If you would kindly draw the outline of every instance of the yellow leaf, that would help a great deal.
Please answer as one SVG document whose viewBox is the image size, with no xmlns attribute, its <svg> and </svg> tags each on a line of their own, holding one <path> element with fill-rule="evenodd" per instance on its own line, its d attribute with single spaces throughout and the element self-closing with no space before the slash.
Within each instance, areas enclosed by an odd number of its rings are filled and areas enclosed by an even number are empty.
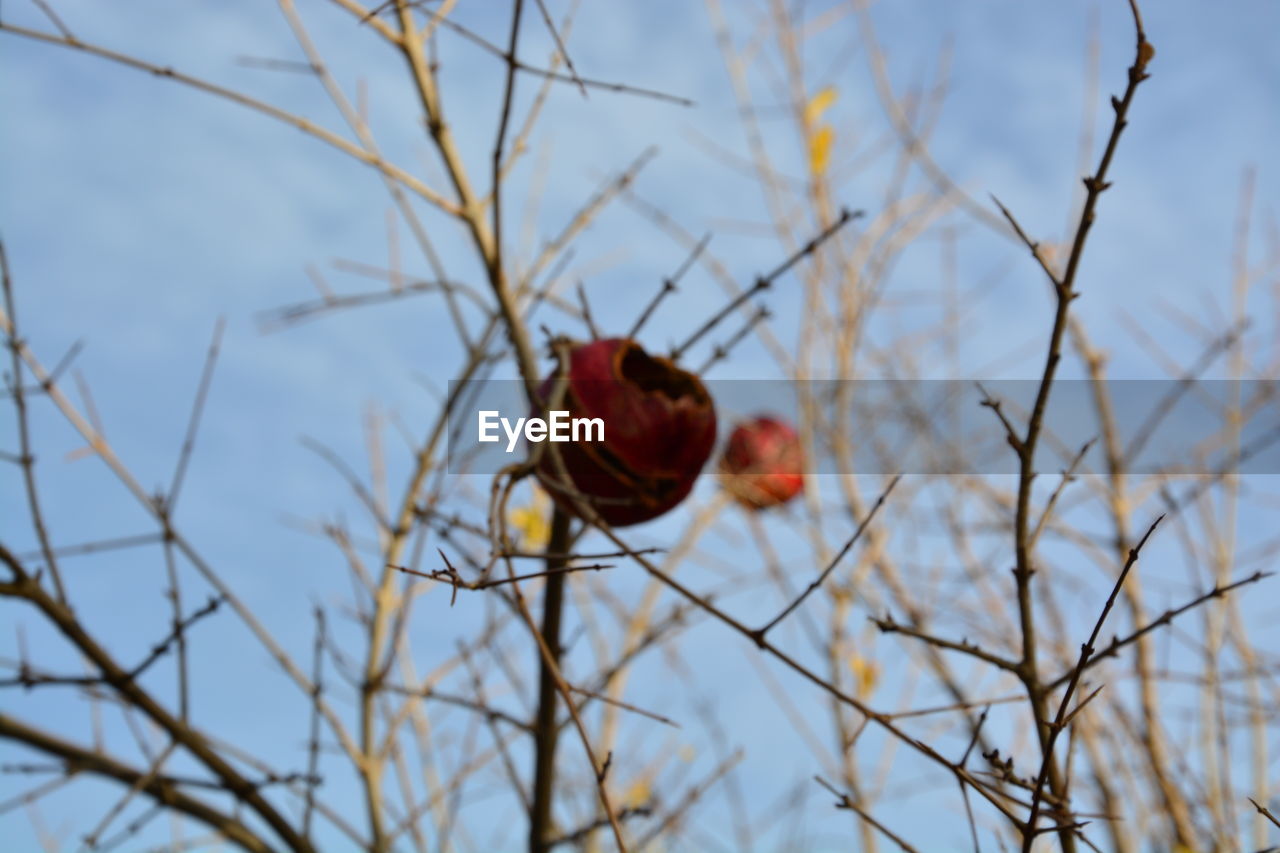
<svg viewBox="0 0 1280 853">
<path fill-rule="evenodd" d="M 818 90 L 806 105 L 804 112 L 804 120 L 806 124 L 811 126 L 815 124 L 826 110 L 833 104 L 837 97 L 837 90 L 832 87 L 828 86 Z"/>
<path fill-rule="evenodd" d="M 509 515 L 509 524 L 518 532 L 520 548 L 526 551 L 539 551 L 544 549 L 549 539 L 550 529 L 548 514 L 550 500 L 542 490 L 534 489 L 530 503 L 525 506 L 513 509 Z"/>
<path fill-rule="evenodd" d="M 868 696 L 873 692 L 878 682 L 879 672 L 879 666 L 855 653 L 851 658 L 850 665 L 857 680 L 857 693 L 861 696 Z"/>
<path fill-rule="evenodd" d="M 637 779 L 629 788 L 623 798 L 625 805 L 633 808 L 642 806 L 648 804 L 651 799 L 651 789 L 648 780 L 642 777 Z"/>
<path fill-rule="evenodd" d="M 683 762 L 692 762 L 696 756 L 696 751 L 691 745 L 685 744 L 679 749 L 678 756 Z"/>
<path fill-rule="evenodd" d="M 830 152 L 834 138 L 834 130 L 829 126 L 823 126 L 814 133 L 810 139 L 809 162 L 810 172 L 815 175 L 820 175 L 824 173 L 828 165 Z"/>
</svg>

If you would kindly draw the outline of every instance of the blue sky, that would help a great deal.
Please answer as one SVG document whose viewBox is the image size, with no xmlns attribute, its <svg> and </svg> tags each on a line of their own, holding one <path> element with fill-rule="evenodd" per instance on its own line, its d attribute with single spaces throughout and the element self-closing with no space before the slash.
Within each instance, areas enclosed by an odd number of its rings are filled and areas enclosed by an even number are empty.
<svg viewBox="0 0 1280 853">
<path fill-rule="evenodd" d="M 179 522 L 291 650 L 303 655 L 310 639 L 310 601 L 334 602 L 346 583 L 332 550 L 282 526 L 281 516 L 314 517 L 353 507 L 340 481 L 298 443 L 311 435 L 353 460 L 363 459 L 362 411 L 373 402 L 416 425 L 433 411 L 418 374 L 444 386 L 457 356 L 440 305 L 427 298 L 395 308 L 367 308 L 264 335 L 257 320 L 261 312 L 314 296 L 303 269 L 312 263 L 342 290 L 369 284 L 329 267 L 335 257 L 385 263 L 387 196 L 372 172 L 293 130 L 222 101 L 100 60 L 0 32 L 0 228 L 14 273 L 25 336 L 47 364 L 83 338 L 82 368 L 112 445 L 147 487 L 168 482 L 214 319 L 225 315 L 228 326 L 209 409 L 178 514 Z M 1221 328 L 1230 312 L 1230 255 L 1244 170 L 1255 168 L 1255 262 L 1276 234 L 1277 165 L 1280 5 L 1265 0 L 1210 4 L 1185 0 L 1145 4 L 1146 29 L 1157 50 L 1152 78 L 1139 93 L 1083 267 L 1078 311 L 1113 357 L 1112 375 L 1142 379 L 1164 375 L 1126 328 L 1124 317 L 1139 317 L 1170 352 L 1186 356 L 1199 347 L 1159 306 L 1170 305 Z M 646 4 L 585 3 L 568 44 L 581 73 L 687 95 L 693 108 L 560 86 L 549 100 L 539 145 L 516 173 L 510 210 L 519 212 L 539 162 L 549 164 L 535 242 L 551 235 L 598 183 L 655 143 L 661 150 L 636 187 L 697 232 L 716 229 L 713 246 L 743 283 L 781 257 L 778 245 L 730 226 L 764 214 L 759 189 L 689 141 L 699 134 L 739 153 L 746 149 L 708 13 L 701 3 L 665 0 Z M 950 91 L 930 150 L 976 200 L 997 194 L 1035 234 L 1062 235 L 1074 194 L 1090 20 L 1096 15 L 1102 44 L 1096 120 L 1107 128 L 1106 96 L 1121 89 L 1133 46 L 1126 3 L 927 2 L 876 3 L 873 15 L 898 91 L 933 68 L 942 45 L 953 46 Z M 299 58 L 284 21 L 270 4 L 239 2 L 96 4 L 64 1 L 57 7 L 76 34 L 91 41 L 236 87 L 337 128 L 340 120 L 307 76 L 243 67 L 237 57 Z M 442 185 L 420 132 L 401 67 L 327 4 L 299 3 L 340 82 L 367 81 L 370 113 L 387 155 Z M 971 226 L 961 251 L 961 274 L 974 277 L 1018 259 L 975 303 L 961 368 L 973 369 L 1034 340 L 1048 321 L 1048 294 L 1030 261 L 1004 241 Z M 268 750 L 303 707 L 243 631 L 214 629 L 217 645 L 194 645 L 209 667 L 201 705 L 246 742 Z M 64 461 L 77 443 L 57 417 L 42 407 L 36 414 L 51 527 L 62 542 L 147 531 L 146 519 L 95 460 Z M 622 328 L 684 254 L 636 213 L 617 206 L 589 231 L 575 262 L 609 261 L 586 281 L 603 328 Z M 84 612 L 115 638 L 122 657 L 140 654 L 164 628 L 159 552 L 146 549 L 74 564 Z M 494 62 L 444 36 L 446 102 L 467 161 L 482 170 L 496 117 Z M 836 85 L 838 141 L 884 123 L 860 52 L 815 84 Z M 656 347 L 678 339 L 724 298 L 710 278 L 694 276 L 652 330 Z M 700 627 L 694 637 L 725 645 L 719 699 L 758 702 L 754 670 L 721 633 Z M 469 248 L 444 218 L 425 218 L 452 276 L 479 281 Z M 16 476 L 0 478 L 0 538 L 31 545 Z M 781 748 L 752 752 L 749 773 L 805 779 L 803 753 Z M 936 246 L 904 258 L 892 287 L 927 290 L 938 273 Z M 84 711 L 5 693 L 5 708 L 32 709 L 85 731 Z M 721 377 L 770 376 L 766 351 L 748 343 Z M 735 741 L 761 741 L 786 720 L 764 710 L 742 716 Z M 0 815 L 0 834 L 17 850 L 35 849 L 26 813 Z M 418 630 L 433 643 L 465 632 L 467 604 Z M 13 655 L 14 624 L 42 637 L 33 619 L 0 607 L 0 654 Z M 466 19 L 496 39 L 505 28 L 489 6 L 463 3 Z M 1 11 L 7 22 L 49 29 L 35 6 L 12 0 Z M 874 206 L 880 176 L 872 174 L 848 186 L 848 206 Z M 778 299 L 778 334 L 792 343 L 798 307 Z M 812 67 L 825 68 L 854 30 L 824 39 Z M 75 814 L 78 802 L 63 796 L 44 810 L 53 826 Z M 1001 375 L 1026 379 L 1040 367 L 1036 358 L 1006 364 Z M 262 691 L 252 708 L 232 689 L 247 677 Z M 427 273 L 400 229 L 406 272 Z M 1253 339 L 1268 346 L 1275 318 L 1258 315 Z M 550 49 L 538 26 L 528 27 L 532 56 Z M 636 678 L 660 694 L 661 663 Z M 0 448 L 16 445 L 12 421 L 0 422 Z M 12 778 L 0 775 L 0 801 L 18 790 Z M 770 124 L 771 143 L 789 145 L 784 127 Z M 924 363 L 921 370 L 945 376 L 953 365 Z M 659 524 L 640 536 L 659 539 L 671 529 Z"/>
</svg>

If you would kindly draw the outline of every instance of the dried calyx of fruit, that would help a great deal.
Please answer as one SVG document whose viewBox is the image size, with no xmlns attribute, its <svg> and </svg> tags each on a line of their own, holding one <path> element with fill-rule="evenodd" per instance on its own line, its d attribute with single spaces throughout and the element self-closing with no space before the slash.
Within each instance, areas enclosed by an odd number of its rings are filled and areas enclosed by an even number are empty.
<svg viewBox="0 0 1280 853">
<path fill-rule="evenodd" d="M 775 417 L 760 415 L 737 425 L 728 439 L 719 466 L 722 486 L 741 504 L 752 509 L 762 509 L 786 503 L 803 489 L 804 454 L 797 433 L 788 423 Z"/>
<path fill-rule="evenodd" d="M 650 520 L 672 509 L 688 495 L 715 445 L 716 417 L 712 398 L 699 378 L 664 358 L 648 355 L 634 340 L 613 337 L 572 346 L 568 358 L 568 379 L 562 404 L 555 408 L 569 411 L 571 418 L 599 418 L 603 423 L 603 441 L 584 440 L 547 445 L 540 461 L 537 475 L 558 503 L 573 512 L 575 503 L 561 483 L 551 450 L 557 448 L 577 496 L 589 504 L 610 526 L 622 526 Z M 539 393 L 548 401 L 555 386 L 554 376 L 545 381 Z"/>
</svg>

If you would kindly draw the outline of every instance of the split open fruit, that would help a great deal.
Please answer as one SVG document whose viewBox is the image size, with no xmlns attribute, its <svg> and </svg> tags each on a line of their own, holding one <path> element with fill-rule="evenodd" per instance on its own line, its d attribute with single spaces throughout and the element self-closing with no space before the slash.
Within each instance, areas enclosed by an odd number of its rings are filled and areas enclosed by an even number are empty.
<svg viewBox="0 0 1280 853">
<path fill-rule="evenodd" d="M 538 467 L 538 477 L 560 505 L 576 514 L 574 493 L 611 526 L 624 526 L 653 519 L 675 507 L 688 495 L 712 451 L 716 435 L 716 416 L 712 398 L 699 378 L 664 358 L 649 355 L 631 338 L 610 338 L 577 345 L 570 351 L 567 383 L 561 408 L 569 411 L 572 418 L 600 418 L 604 425 L 604 440 L 560 443 L 546 446 Z M 558 450 L 572 485 L 566 490 L 553 459 L 553 448 Z M 556 384 L 553 376 L 544 382 L 539 393 L 548 401 Z"/>
<path fill-rule="evenodd" d="M 762 509 L 786 503 L 802 491 L 804 459 L 803 451 L 798 435 L 788 423 L 775 417 L 761 415 L 737 425 L 729 437 L 719 465 L 722 486 L 742 505 L 752 509 Z"/>
</svg>

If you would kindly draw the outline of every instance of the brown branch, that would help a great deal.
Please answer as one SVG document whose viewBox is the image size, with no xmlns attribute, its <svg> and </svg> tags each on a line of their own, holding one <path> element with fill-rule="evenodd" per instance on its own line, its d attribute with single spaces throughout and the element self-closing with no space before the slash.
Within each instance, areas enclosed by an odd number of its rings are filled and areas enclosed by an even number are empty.
<svg viewBox="0 0 1280 853">
<path fill-rule="evenodd" d="M 584 81 L 580 78 L 564 43 L 545 5 L 544 0 L 535 0 L 537 5 L 546 26 L 552 37 L 559 55 L 564 59 L 565 65 L 572 79 L 578 86 L 583 96 L 587 98 L 587 89 Z"/>
<path fill-rule="evenodd" d="M 323 672 L 324 650 L 327 639 L 325 612 L 320 606 L 314 608 L 315 628 L 315 638 L 313 649 L 312 681 L 313 685 L 312 709 L 308 742 L 308 764 L 306 790 L 301 832 L 308 839 L 312 839 L 312 820 L 316 805 L 316 789 L 320 783 L 319 770 L 319 761 L 322 712 L 319 700 L 324 691 Z"/>
<path fill-rule="evenodd" d="M 1058 272 L 1052 268 L 1042 251 L 1040 243 L 1029 236 L 1015 217 L 998 198 L 993 195 L 992 200 L 1012 227 L 1017 236 L 1030 251 L 1033 257 L 1038 263 L 1055 290 L 1061 289 L 1062 285 Z"/>
<path fill-rule="evenodd" d="M 23 37 L 83 52 L 163 78 L 167 78 L 232 102 L 296 128 L 388 176 L 447 213 L 456 216 L 461 215 L 461 210 L 414 176 L 377 155 L 312 122 L 247 95 L 183 73 L 167 66 L 161 66 L 78 39 L 74 40 L 17 26 L 0 21 L 0 30 Z"/>
<path fill-rule="evenodd" d="M 756 310 L 740 328 L 723 343 L 716 344 L 707 360 L 695 372 L 700 375 L 704 375 L 716 364 L 726 359 L 737 345 L 741 343 L 757 326 L 771 318 L 772 314 L 768 307 L 762 306 Z"/>
<path fill-rule="evenodd" d="M 677 360 L 691 347 L 743 304 L 758 294 L 770 288 L 774 282 L 802 260 L 811 255 L 848 223 L 863 216 L 863 211 L 852 211 L 846 208 L 841 210 L 840 214 L 833 223 L 824 229 L 769 273 L 756 279 L 753 286 L 742 291 L 720 311 L 709 319 L 681 344 L 671 351 L 670 356 L 673 360 Z"/>
<path fill-rule="evenodd" d="M 25 599 L 40 610 L 50 623 L 98 669 L 104 682 L 109 685 L 131 706 L 143 713 L 209 770 L 229 792 L 264 820 L 289 848 L 300 853 L 314 853 L 310 842 L 299 834 L 283 815 L 264 798 L 256 786 L 247 779 L 221 754 L 215 749 L 209 739 L 172 714 L 134 680 L 85 629 L 73 612 L 65 605 L 51 597 L 25 570 L 4 545 L 0 544 L 0 560 L 9 566 L 16 579 L 4 592 Z"/>
<path fill-rule="evenodd" d="M 609 823 L 607 818 L 603 818 L 591 822 L 577 829 L 567 833 L 551 841 L 548 846 L 553 848 L 557 846 L 579 844 L 601 829 L 607 827 Z M 625 807 L 618 812 L 617 818 L 620 822 L 639 817 L 648 817 L 653 815 L 653 809 L 649 806 Z"/>
<path fill-rule="evenodd" d="M 741 749 L 724 759 L 701 781 L 678 795 L 676 799 L 678 805 L 670 811 L 658 825 L 650 829 L 637 843 L 637 849 L 645 849 L 671 827 L 722 777 L 729 773 L 745 756 Z"/>
<path fill-rule="evenodd" d="M 708 233 L 696 244 L 674 274 L 664 279 L 661 287 L 637 318 L 626 337 L 634 339 L 662 301 L 671 293 L 677 289 L 680 280 L 706 248 L 712 236 Z"/>
<path fill-rule="evenodd" d="M 1249 796 L 1250 803 L 1254 806 L 1258 813 L 1264 817 L 1273 824 L 1280 828 L 1280 821 L 1269 809 L 1258 802 Z"/>
<path fill-rule="evenodd" d="M 53 554 L 58 557 L 80 556 L 104 551 L 131 548 L 163 542 L 163 534 L 147 533 L 119 537 L 61 546 L 54 546 Z M 42 551 L 22 552 L 16 556 L 19 560 L 25 562 L 40 558 Z"/>
<path fill-rule="evenodd" d="M 1164 516 L 1162 515 L 1155 520 L 1134 547 L 1130 549 L 1129 555 L 1107 599 L 1088 639 L 1082 646 L 1079 659 L 1069 678 L 1056 715 L 1045 736 L 1042 762 L 1032 793 L 1029 814 L 1024 833 L 1023 853 L 1028 853 L 1037 834 L 1036 826 L 1043 792 L 1053 761 L 1053 750 L 1058 736 L 1067 724 L 1068 707 L 1080 679 L 1095 651 L 1095 644 L 1105 621 L 1121 592 L 1125 581 L 1136 562 L 1142 549 Z M 1058 791 L 1054 791 L 1055 796 L 1061 796 Z"/>
<path fill-rule="evenodd" d="M 914 847 L 873 817 L 856 803 L 846 794 L 838 790 L 820 776 L 815 776 L 814 780 L 821 786 L 834 796 L 837 797 L 836 808 L 845 810 L 852 811 L 886 837 L 892 841 L 905 853 L 919 853 Z"/>
<path fill-rule="evenodd" d="M 211 383 L 214 369 L 219 354 L 221 341 L 226 325 L 225 317 L 219 317 L 215 324 L 214 330 L 201 377 L 199 381 L 188 424 L 179 456 L 169 488 L 163 497 L 165 511 L 172 514 L 194 447 L 196 437 Z"/>
<path fill-rule="evenodd" d="M 667 717 L 608 696 L 600 693 L 570 685 L 570 691 L 586 697 L 591 698 L 640 715 L 675 728 L 681 728 L 680 724 Z"/>
<path fill-rule="evenodd" d="M 580 84 L 584 87 L 660 100 L 682 106 L 693 106 L 694 102 L 687 98 L 655 90 L 624 84 L 577 76 L 562 74 L 554 71 L 538 68 L 512 56 L 500 47 L 484 39 L 477 34 L 447 17 L 436 17 L 435 21 L 486 51 L 506 61 L 517 71 L 558 81 Z"/>
<path fill-rule="evenodd" d="M 1044 784 L 1048 782 L 1052 795 L 1065 800 L 1066 785 L 1056 764 L 1053 748 L 1065 710 L 1065 702 L 1061 707 L 1055 724 L 1049 721 L 1046 690 L 1040 680 L 1037 662 L 1037 637 L 1032 586 L 1034 564 L 1030 506 L 1035 469 L 1035 455 L 1044 426 L 1044 416 L 1061 356 L 1062 342 L 1069 325 L 1070 307 L 1076 296 L 1075 282 L 1088 236 L 1095 219 L 1098 199 L 1110 185 L 1106 179 L 1137 87 L 1147 76 L 1145 68 L 1155 52 L 1145 38 L 1136 4 L 1131 2 L 1137 35 L 1135 59 L 1128 73 L 1128 84 L 1122 98 L 1111 98 L 1115 116 L 1107 143 L 1094 174 L 1084 179 L 1086 195 L 1066 265 L 1060 276 L 1053 273 L 1021 229 L 1017 229 L 1039 260 L 1054 289 L 1056 306 L 1042 374 L 1025 432 L 1014 446 L 1020 462 L 1014 526 L 1015 563 L 1014 574 L 1022 644 L 1021 679 L 1026 689 L 1042 754 L 1041 773 L 1032 799 L 1029 819 L 1022 827 L 1022 853 L 1029 853 L 1038 835 L 1036 825 Z M 1074 853 L 1076 848 L 1073 828 L 1064 826 L 1058 833 L 1064 853 Z M 1069 692 L 1073 691 L 1079 675 L 1068 683 Z"/>
<path fill-rule="evenodd" d="M 839 702 L 855 710 L 884 730 L 891 736 L 923 756 L 947 769 L 960 781 L 971 786 L 981 794 L 986 801 L 1017 826 L 1022 824 L 998 792 L 994 792 L 981 780 L 964 768 L 949 760 L 927 743 L 908 734 L 896 724 L 892 715 L 879 712 L 810 669 L 715 604 L 708 596 L 698 594 L 656 566 L 644 556 L 632 554 L 632 558 L 650 576 L 715 619 L 753 642 L 764 652 Z M 600 518 L 589 504 L 578 504 L 577 509 L 586 520 L 617 546 L 626 549 L 626 544 L 606 521 Z"/>
<path fill-rule="evenodd" d="M 175 781 L 155 774 L 145 774 L 98 749 L 89 750 L 23 723 L 0 711 L 0 738 L 11 740 L 58 758 L 63 762 L 68 773 L 88 772 L 116 780 L 125 785 L 138 788 L 159 804 L 188 816 L 208 826 L 230 842 L 252 853 L 271 853 L 275 848 L 257 835 L 240 820 L 182 792 Z"/>
<path fill-rule="evenodd" d="M 598 340 L 601 336 L 598 328 L 595 323 L 590 310 L 590 306 L 582 282 L 578 282 L 576 289 L 576 293 L 579 300 L 583 321 L 587 328 L 592 340 Z"/>
<path fill-rule="evenodd" d="M 546 561 L 548 576 L 544 592 L 541 641 L 548 651 L 551 660 L 540 659 L 537 708 L 533 730 L 535 751 L 528 847 L 530 853 L 547 853 L 552 845 L 552 809 L 555 791 L 555 755 L 558 733 L 556 722 L 556 681 L 553 671 L 561 656 L 561 625 L 564 591 L 563 557 L 548 557 Z M 571 516 L 557 505 L 553 510 L 547 551 L 558 555 L 568 550 Z"/>
<path fill-rule="evenodd" d="M 519 581 L 585 571 L 597 571 L 613 568 L 611 564 L 596 563 L 583 565 L 561 566 L 551 569 L 506 577 L 488 578 L 476 581 L 466 581 L 452 565 L 441 551 L 441 556 L 445 559 L 446 568 L 425 572 L 394 564 L 388 567 L 406 574 L 447 583 L 453 587 L 454 594 L 450 604 L 456 603 L 456 591 L 460 589 L 479 591 Z M 564 561 L 564 557 L 557 556 L 552 559 Z"/>
<path fill-rule="evenodd" d="M 75 408 L 27 346 L 20 342 L 20 355 L 28 368 L 45 389 L 49 398 L 79 435 L 83 438 L 134 499 L 161 527 L 162 539 L 183 555 L 203 578 L 223 597 L 269 654 L 301 689 L 309 693 L 312 686 L 308 678 L 210 564 L 172 523 L 149 493 L 116 455 L 101 433 Z M 337 713 L 326 702 L 324 709 L 326 720 L 348 755 L 354 758 L 359 752 Z M 0 311 L 0 327 L 9 327 L 7 315 Z M 15 595 L 17 588 L 11 584 L 8 592 Z"/>
<path fill-rule="evenodd" d="M 16 411 L 19 440 L 19 464 L 21 468 L 31 520 L 47 570 L 52 581 L 58 601 L 65 604 L 67 597 L 42 510 L 35 475 L 29 419 L 23 385 L 22 344 L 19 331 L 13 285 L 4 243 L 0 240 L 0 284 L 2 288 L 6 315 L 3 326 L 11 356 L 11 391 Z"/>
<path fill-rule="evenodd" d="M 762 642 L 769 631 L 789 615 L 815 590 L 820 587 L 834 570 L 840 561 L 858 540 L 900 480 L 902 475 L 898 475 L 893 478 L 849 539 L 818 576 L 803 592 L 767 624 L 751 634 L 758 644 Z"/>
<path fill-rule="evenodd" d="M 1145 636 L 1158 628 L 1169 624 L 1177 617 L 1211 600 L 1220 598 L 1241 587 L 1272 577 L 1276 573 L 1260 571 L 1252 575 L 1224 585 L 1220 584 L 1179 607 L 1166 610 L 1162 614 L 1139 629 L 1123 638 L 1115 638 L 1103 649 L 1092 655 L 1085 665 L 1085 670 L 1089 669 L 1108 658 L 1115 657 L 1122 649 L 1135 643 Z M 1076 669 L 1073 668 L 1045 685 L 1047 690 L 1054 690 L 1069 682 Z"/>
<path fill-rule="evenodd" d="M 882 633 L 894 633 L 918 639 L 934 647 L 963 653 L 991 664 L 1001 669 L 1015 674 L 1020 671 L 1019 661 L 988 652 L 977 645 L 966 640 L 956 641 L 944 639 L 894 621 L 890 615 L 882 618 L 868 617 Z"/>
<path fill-rule="evenodd" d="M 397 290 L 380 290 L 363 293 L 336 295 L 326 295 L 321 298 L 288 305 L 262 313 L 259 318 L 264 329 L 268 330 L 274 325 L 281 326 L 311 318 L 325 312 L 399 301 L 423 293 L 460 291 L 484 308 L 489 307 L 478 301 L 471 290 L 452 282 L 438 281 L 414 281 L 405 283 Z"/>
<path fill-rule="evenodd" d="M 1076 479 L 1076 472 L 1084 458 L 1097 439 L 1091 439 L 1084 443 L 1066 469 L 1062 471 L 1061 479 L 1048 499 L 1032 532 L 1030 538 L 1031 546 L 1035 545 L 1046 526 L 1058 501 L 1068 485 Z"/>
</svg>

